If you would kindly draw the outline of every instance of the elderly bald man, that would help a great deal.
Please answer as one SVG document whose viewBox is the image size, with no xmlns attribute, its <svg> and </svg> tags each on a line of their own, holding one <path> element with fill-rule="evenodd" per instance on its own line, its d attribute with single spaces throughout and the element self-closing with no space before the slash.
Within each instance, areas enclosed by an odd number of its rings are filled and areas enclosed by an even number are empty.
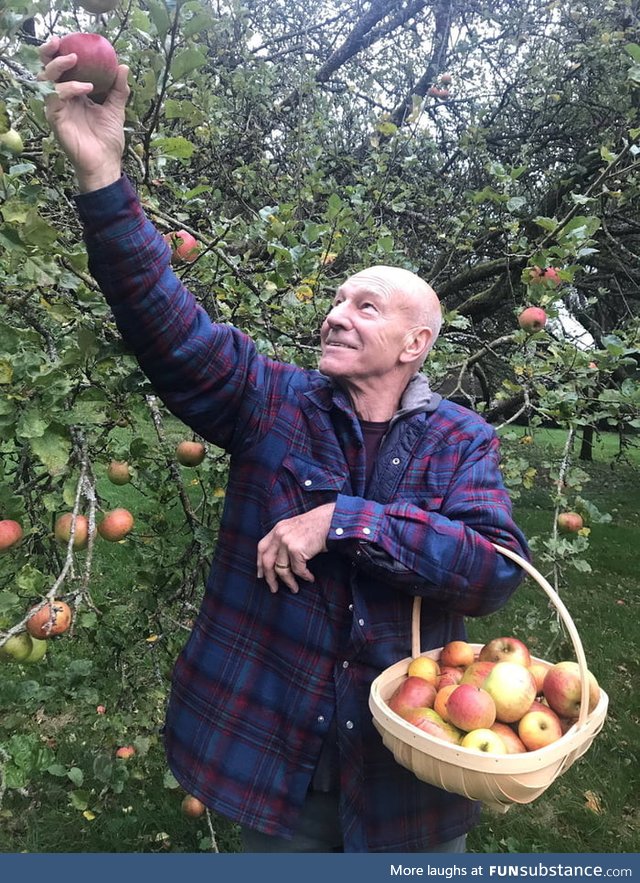
<svg viewBox="0 0 640 883">
<path fill-rule="evenodd" d="M 212 568 L 193 630 L 174 667 L 165 730 L 168 765 L 184 788 L 218 813 L 241 825 L 247 851 L 459 852 L 479 813 L 477 804 L 423 783 L 395 762 L 373 726 L 367 703 L 371 681 L 386 667 L 409 654 L 412 600 L 423 597 L 421 646 L 426 650 L 466 636 L 464 617 L 489 614 L 505 603 L 520 581 L 519 569 L 494 551 L 493 541 L 526 555 L 526 541 L 515 524 L 500 473 L 496 434 L 480 417 L 432 392 L 422 366 L 440 330 L 440 305 L 427 283 L 404 269 L 376 265 L 353 275 L 340 286 L 322 327 L 319 371 L 270 360 L 238 328 L 214 323 L 172 271 L 168 246 L 148 219 L 121 168 L 127 71 L 121 66 L 115 87 L 102 105 L 87 100 L 88 84 L 65 82 L 48 99 L 47 116 L 76 173 L 81 192 L 76 201 L 84 229 L 91 270 L 111 306 L 117 325 L 162 400 L 187 426 L 230 454 L 228 488 Z M 57 39 L 42 48 L 43 78 L 55 81 L 74 64 L 74 55 L 55 58 Z"/>
</svg>

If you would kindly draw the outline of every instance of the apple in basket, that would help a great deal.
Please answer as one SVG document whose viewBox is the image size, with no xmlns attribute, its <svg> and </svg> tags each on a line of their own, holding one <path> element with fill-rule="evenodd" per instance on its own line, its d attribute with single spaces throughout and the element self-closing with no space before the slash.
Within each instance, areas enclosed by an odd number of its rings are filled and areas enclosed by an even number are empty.
<svg viewBox="0 0 640 883">
<path fill-rule="evenodd" d="M 542 695 L 543 682 L 547 672 L 553 667 L 552 663 L 541 660 L 534 660 L 528 667 L 530 672 L 533 676 L 536 683 L 537 695 Z"/>
<path fill-rule="evenodd" d="M 561 717 L 571 719 L 577 718 L 580 710 L 581 688 L 580 668 L 577 662 L 569 661 L 563 661 L 552 666 L 546 675 L 543 684 L 543 694 L 549 706 Z M 591 672 L 587 670 L 588 690 L 588 711 L 592 712 L 598 703 L 600 696 L 600 690 L 597 680 Z"/>
<path fill-rule="evenodd" d="M 510 723 L 519 720 L 530 707 L 536 696 L 536 685 L 533 677 L 527 668 L 522 664 L 511 662 L 497 662 L 481 686 L 493 697 L 496 707 L 496 719 L 501 722 Z"/>
<path fill-rule="evenodd" d="M 558 740 L 564 734 L 559 717 L 549 708 L 541 703 L 534 703 L 534 707 L 524 714 L 518 722 L 518 736 L 529 751 L 536 751 Z"/>
<path fill-rule="evenodd" d="M 447 719 L 455 726 L 468 732 L 477 729 L 488 729 L 496 720 L 496 706 L 493 698 L 487 691 L 469 684 L 460 684 L 451 692 L 446 703 Z"/>
<path fill-rule="evenodd" d="M 441 668 L 440 673 L 436 682 L 436 688 L 439 690 L 449 685 L 458 685 L 461 681 L 464 673 L 464 669 L 459 667 L 446 666 Z"/>
<path fill-rule="evenodd" d="M 496 664 L 495 662 L 485 661 L 476 661 L 465 669 L 460 684 L 470 684 L 479 687 L 483 686 L 484 682 Z"/>
<path fill-rule="evenodd" d="M 480 661 L 489 661 L 498 662 L 507 661 L 527 666 L 531 665 L 531 660 L 530 653 L 526 645 L 519 639 L 512 637 L 499 637 L 490 641 L 481 648 L 478 657 Z"/>
<path fill-rule="evenodd" d="M 506 746 L 502 738 L 495 732 L 487 728 L 478 728 L 467 733 L 460 743 L 462 747 L 471 749 L 485 753 L 498 754 L 507 754 Z"/>
<path fill-rule="evenodd" d="M 433 659 L 427 656 L 418 656 L 411 661 L 408 668 L 408 675 L 421 677 L 435 686 L 440 673 L 440 668 L 438 663 Z"/>
<path fill-rule="evenodd" d="M 446 667 L 456 667 L 465 668 L 475 661 L 475 652 L 473 646 L 467 642 L 462 640 L 453 640 L 444 645 L 440 653 L 439 662 L 441 670 Z"/>
<path fill-rule="evenodd" d="M 455 727 L 451 724 L 445 721 L 431 708 L 403 708 L 401 715 L 406 721 L 429 735 L 454 744 L 459 744 L 463 734 Z"/>
<path fill-rule="evenodd" d="M 506 753 L 511 754 L 526 753 L 527 748 L 515 731 L 510 725 L 499 722 L 495 722 L 489 729 L 498 734 L 503 741 L 506 747 Z"/>
<path fill-rule="evenodd" d="M 390 698 L 388 704 L 391 709 L 399 715 L 403 708 L 433 707 L 436 694 L 436 689 L 434 685 L 420 677 L 414 676 L 409 676 L 398 686 Z"/>
</svg>

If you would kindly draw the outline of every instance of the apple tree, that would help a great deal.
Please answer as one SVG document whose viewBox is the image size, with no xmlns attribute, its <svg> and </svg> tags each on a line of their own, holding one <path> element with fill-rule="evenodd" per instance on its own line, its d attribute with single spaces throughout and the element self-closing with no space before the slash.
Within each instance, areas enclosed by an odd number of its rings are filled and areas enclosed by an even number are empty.
<svg viewBox="0 0 640 883">
<path fill-rule="evenodd" d="M 44 119 L 47 85 L 39 80 L 38 45 L 53 35 L 92 30 L 108 38 L 132 73 L 124 164 L 149 215 L 176 250 L 174 269 L 215 320 L 241 326 L 273 357 L 314 366 L 319 326 L 338 281 L 366 264 L 392 263 L 417 271 L 441 296 L 446 326 L 426 369 L 436 388 L 480 411 L 504 434 L 504 475 L 513 494 L 544 480 L 556 512 L 577 510 L 585 526 L 576 534 L 560 534 L 555 515 L 546 534 L 531 540 L 537 560 L 561 589 L 566 568 L 588 569 L 588 529 L 608 517 L 589 500 L 575 440 L 606 428 L 620 433 L 621 455 L 640 429 L 639 356 L 639 136 L 640 38 L 636 5 L 568 0 L 514 4 L 505 0 L 371 0 L 365 3 L 181 0 L 86 0 L 2 0 L 0 15 L 0 519 L 18 522 L 24 536 L 0 556 L 0 646 L 18 648 L 30 610 L 58 598 L 74 612 L 71 628 L 48 642 L 37 666 L 8 653 L 11 676 L 0 681 L 0 705 L 10 711 L 0 724 L 0 795 L 66 801 L 68 815 L 87 828 L 98 817 L 122 813 L 134 782 L 146 779 L 177 790 L 163 766 L 160 731 L 171 666 L 197 611 L 225 494 L 225 453 L 205 445 L 166 412 L 117 334 L 111 315 L 91 277 L 73 201 L 74 181 Z M 548 424 L 566 430 L 565 454 L 541 470 L 528 456 L 537 428 Z M 210 821 L 198 846 L 214 849 L 233 835 Z M 142 830 L 143 849 L 168 848 L 166 831 Z M 100 527 L 112 510 L 125 510 L 127 529 Z M 517 321 L 531 307 L 546 317 L 540 329 Z"/>
</svg>

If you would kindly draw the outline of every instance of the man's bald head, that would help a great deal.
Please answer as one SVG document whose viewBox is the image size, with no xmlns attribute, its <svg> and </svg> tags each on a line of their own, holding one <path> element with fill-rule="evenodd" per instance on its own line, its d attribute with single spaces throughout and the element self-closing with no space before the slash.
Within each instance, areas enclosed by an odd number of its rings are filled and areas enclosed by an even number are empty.
<svg viewBox="0 0 640 883">
<path fill-rule="evenodd" d="M 399 300 L 412 325 L 419 327 L 427 327 L 432 331 L 428 347 L 423 355 L 422 362 L 435 343 L 440 332 L 442 323 L 442 315 L 440 301 L 432 287 L 416 274 L 403 268 L 384 265 L 374 265 L 352 275 L 347 281 L 371 282 L 389 297 Z"/>
</svg>

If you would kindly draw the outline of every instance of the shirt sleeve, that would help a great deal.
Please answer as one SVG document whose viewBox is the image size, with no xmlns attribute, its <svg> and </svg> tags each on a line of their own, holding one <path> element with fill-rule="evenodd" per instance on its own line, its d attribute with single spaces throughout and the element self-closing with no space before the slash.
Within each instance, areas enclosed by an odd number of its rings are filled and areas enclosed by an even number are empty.
<svg viewBox="0 0 640 883">
<path fill-rule="evenodd" d="M 265 431 L 271 413 L 268 392 L 273 375 L 286 371 L 286 366 L 275 363 L 258 354 L 251 338 L 232 326 L 214 323 L 170 267 L 170 249 L 155 227 L 146 217 L 131 183 L 124 175 L 119 181 L 99 190 L 77 196 L 76 201 L 83 225 L 89 260 L 89 268 L 109 303 L 119 331 L 158 394 L 172 412 L 204 438 L 228 450 L 237 450 Z"/>
<path fill-rule="evenodd" d="M 461 615 L 474 616 L 486 615 L 502 607 L 525 575 L 518 565 L 498 553 L 491 543 L 505 546 L 526 559 L 529 555 L 525 538 L 513 521 L 510 500 L 503 484 L 499 466 L 499 443 L 494 431 L 487 425 L 485 433 L 480 433 L 465 446 L 456 446 L 456 451 L 446 449 L 441 455 L 458 459 L 450 485 L 435 512 L 401 499 L 385 504 L 357 497 L 338 495 L 327 546 L 348 556 L 359 569 L 411 594 L 418 594 Z"/>
</svg>

